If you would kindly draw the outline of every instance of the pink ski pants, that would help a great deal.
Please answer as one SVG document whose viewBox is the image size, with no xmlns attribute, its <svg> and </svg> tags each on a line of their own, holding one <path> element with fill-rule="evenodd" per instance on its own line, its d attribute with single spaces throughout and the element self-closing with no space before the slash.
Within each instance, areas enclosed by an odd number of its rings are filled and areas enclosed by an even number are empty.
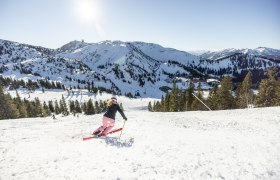
<svg viewBox="0 0 280 180">
<path fill-rule="evenodd" d="M 98 131 L 99 131 L 103 134 L 101 135 L 106 135 L 114 126 L 115 122 L 116 121 L 112 119 L 107 117 L 103 116 L 103 125 L 101 126 L 93 132 L 93 134 Z"/>
</svg>

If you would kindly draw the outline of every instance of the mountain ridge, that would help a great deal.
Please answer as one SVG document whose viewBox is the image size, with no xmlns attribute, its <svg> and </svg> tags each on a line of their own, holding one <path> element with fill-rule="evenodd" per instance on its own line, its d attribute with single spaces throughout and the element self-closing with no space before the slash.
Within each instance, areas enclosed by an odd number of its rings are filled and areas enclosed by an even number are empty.
<svg viewBox="0 0 280 180">
<path fill-rule="evenodd" d="M 143 97 L 160 97 L 164 93 L 160 89 L 172 88 L 172 82 L 177 79 L 200 78 L 201 80 L 209 78 L 220 78 L 229 74 L 236 82 L 241 81 L 248 71 L 252 71 L 254 77 L 253 82 L 259 82 L 265 75 L 265 70 L 270 67 L 280 67 L 280 50 L 269 48 L 259 47 L 255 49 L 236 49 L 232 48 L 214 52 L 207 52 L 199 56 L 171 48 L 166 48 L 157 44 L 141 42 L 104 41 L 97 43 L 88 43 L 81 41 L 72 41 L 56 49 L 50 49 L 39 46 L 35 46 L 4 40 L 0 40 L 0 73 L 4 76 L 14 77 L 18 79 L 27 78 L 34 80 L 43 79 L 48 79 L 61 82 L 69 86 L 86 88 L 89 83 L 94 84 L 94 86 L 113 90 L 120 94 L 124 94 L 129 93 Z M 183 81 L 177 85 L 181 88 L 188 88 Z M 206 83 L 203 88 L 210 88 Z"/>
</svg>

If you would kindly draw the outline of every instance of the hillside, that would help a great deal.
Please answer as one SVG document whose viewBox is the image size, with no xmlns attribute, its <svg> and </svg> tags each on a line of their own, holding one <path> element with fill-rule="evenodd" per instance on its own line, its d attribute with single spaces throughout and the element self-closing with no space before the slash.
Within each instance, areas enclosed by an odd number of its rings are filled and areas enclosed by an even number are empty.
<svg viewBox="0 0 280 180">
<path fill-rule="evenodd" d="M 242 81 L 248 71 L 252 71 L 253 83 L 260 82 L 261 78 L 265 78 L 265 70 L 270 67 L 280 67 L 280 50 L 268 48 L 244 49 L 230 49 L 214 52 L 207 52 L 199 56 L 193 55 L 189 53 L 170 48 L 166 48 L 156 44 L 139 42 L 105 41 L 97 43 L 88 43 L 77 41 L 73 41 L 57 49 L 50 49 L 42 47 L 28 45 L 4 40 L 0 40 L 0 75 L 12 77 L 18 79 L 30 79 L 35 81 L 39 79 L 46 79 L 61 82 L 67 86 L 76 87 L 87 88 L 88 84 L 92 84 L 96 87 L 100 87 L 112 90 L 118 94 L 124 94 L 129 93 L 143 97 L 154 97 L 159 98 L 163 95 L 165 91 L 172 87 L 172 82 L 179 79 L 182 80 L 195 77 L 206 81 L 207 78 L 220 78 L 224 76 L 229 75 L 233 77 L 234 82 L 238 82 Z M 202 87 L 206 89 L 212 88 L 206 84 Z M 187 85 L 183 85 L 182 88 L 187 88 Z"/>
<path fill-rule="evenodd" d="M 146 106 L 149 99 L 130 99 L 123 97 L 118 97 L 119 101 L 123 103 L 128 120 L 120 140 L 118 139 L 119 133 L 113 134 L 108 137 L 86 141 L 82 141 L 82 137 L 87 136 L 100 125 L 102 115 L 84 116 L 75 117 L 71 116 L 64 117 L 58 116 L 58 120 L 54 120 L 50 117 L 12 120 L 0 120 L 1 125 L 0 138 L 0 179 L 110 179 L 233 179 L 280 179 L 280 144 L 278 140 L 280 136 L 280 107 L 206 112 L 153 113 L 146 111 Z M 63 93 L 67 99 L 81 98 L 75 95 L 67 97 L 66 92 L 36 92 L 31 94 L 31 98 L 37 96 L 44 100 L 60 98 Z M 110 98 L 108 94 L 93 96 L 83 95 L 85 99 L 92 98 L 96 100 Z M 115 128 L 123 126 L 123 121 L 118 113 Z M 28 95 L 21 91 L 21 95 Z"/>
</svg>

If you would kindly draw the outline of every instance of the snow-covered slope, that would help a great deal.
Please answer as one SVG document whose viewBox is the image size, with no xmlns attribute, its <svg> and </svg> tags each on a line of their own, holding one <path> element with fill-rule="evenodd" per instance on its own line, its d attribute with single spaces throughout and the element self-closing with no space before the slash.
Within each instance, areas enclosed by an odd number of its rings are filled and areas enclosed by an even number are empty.
<svg viewBox="0 0 280 180">
<path fill-rule="evenodd" d="M 155 97 L 159 98 L 165 93 L 160 90 L 171 88 L 173 80 L 195 77 L 204 79 L 209 78 L 219 78 L 228 75 L 232 76 L 236 81 L 242 81 L 244 77 L 249 70 L 253 72 L 253 82 L 259 82 L 264 75 L 265 69 L 269 67 L 280 67 L 280 50 L 268 48 L 246 49 L 228 49 L 221 51 L 204 53 L 200 56 L 193 55 L 189 53 L 170 48 L 166 48 L 156 44 L 139 42 L 105 41 L 97 43 L 88 43 L 77 41 L 73 41 L 55 50 L 41 47 L 37 47 L 4 40 L 0 40 L 0 73 L 5 76 L 11 76 L 15 78 L 34 79 L 48 79 L 61 82 L 67 86 L 78 87 L 86 87 L 88 83 L 92 84 L 96 87 L 103 87 L 107 89 L 111 89 L 120 94 L 129 93 L 143 97 Z"/>
<path fill-rule="evenodd" d="M 253 57 L 261 57 L 274 60 L 276 61 L 280 61 L 280 50 L 264 47 L 259 47 L 255 49 L 236 49 L 234 48 L 221 50 L 221 51 L 206 52 L 200 55 L 204 59 L 216 60 L 219 60 L 230 57 L 236 55 L 240 54 L 247 55 Z"/>
<path fill-rule="evenodd" d="M 99 73 L 94 71 L 84 63 L 77 59 L 72 59 L 61 57 L 56 57 L 55 53 L 62 50 L 54 50 L 22 44 L 17 43 L 9 41 L 0 40 L 0 75 L 12 77 L 18 79 L 29 79 L 33 80 L 46 79 L 61 82 L 67 86 L 71 86 L 73 87 L 78 85 L 82 88 L 86 88 L 88 81 L 89 83 L 93 82 L 98 86 L 104 87 L 108 89 L 112 89 L 118 91 L 118 89 L 111 80 L 107 78 Z"/>
<path fill-rule="evenodd" d="M 158 113 L 146 112 L 147 99 L 136 99 L 132 100 L 124 97 L 117 97 L 123 104 L 128 119 L 121 138 L 119 141 L 119 133 L 113 134 L 108 137 L 86 141 L 82 141 L 82 137 L 87 136 L 101 124 L 102 115 L 84 116 L 75 117 L 71 116 L 59 117 L 57 121 L 50 118 L 37 118 L 0 121 L 0 179 L 39 179 L 150 179 L 227 179 L 231 180 L 240 179 L 280 179 L 280 107 L 269 108 L 236 110 L 204 112 Z M 51 98 L 60 98 L 63 92 L 49 92 L 44 93 L 38 92 L 31 94 L 31 98 L 38 96 L 44 100 Z M 111 95 L 103 94 L 95 96 L 89 96 L 83 95 L 83 98 L 106 99 Z M 115 127 L 122 127 L 123 121 L 118 113 Z M 67 99 L 74 98 L 82 98 L 77 94 L 68 97 L 64 94 Z"/>
<path fill-rule="evenodd" d="M 207 52 L 201 55 L 200 58 L 206 60 L 200 62 L 199 66 L 210 74 L 217 75 L 228 75 L 232 76 L 235 81 L 239 82 L 243 80 L 248 71 L 251 71 L 252 77 L 254 83 L 260 82 L 266 73 L 266 69 L 272 67 L 276 67 L 280 71 L 280 50 L 270 48 L 260 47 L 255 49 L 236 49 L 232 48 L 230 49 L 226 49 L 219 51 Z M 277 76 L 280 76 L 279 72 Z"/>
</svg>

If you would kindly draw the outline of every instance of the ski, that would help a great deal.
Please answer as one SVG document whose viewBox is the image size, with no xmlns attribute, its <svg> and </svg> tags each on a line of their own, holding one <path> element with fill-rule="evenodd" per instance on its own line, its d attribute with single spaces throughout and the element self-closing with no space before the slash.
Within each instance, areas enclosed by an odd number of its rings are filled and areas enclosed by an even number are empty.
<svg viewBox="0 0 280 180">
<path fill-rule="evenodd" d="M 98 138 L 95 136 L 90 136 L 88 137 L 83 137 L 83 141 L 88 140 L 95 138 Z"/>
<path fill-rule="evenodd" d="M 120 131 L 124 128 L 121 128 L 113 130 L 108 133 L 107 132 L 107 136 L 109 134 L 112 134 Z M 88 140 L 95 138 L 100 138 L 96 136 L 90 136 L 88 137 L 83 137 L 83 141 Z M 99 136 L 102 137 L 104 136 Z"/>
<path fill-rule="evenodd" d="M 112 134 L 116 132 L 120 131 L 124 128 L 120 128 L 113 130 L 108 133 L 108 134 Z"/>
</svg>

